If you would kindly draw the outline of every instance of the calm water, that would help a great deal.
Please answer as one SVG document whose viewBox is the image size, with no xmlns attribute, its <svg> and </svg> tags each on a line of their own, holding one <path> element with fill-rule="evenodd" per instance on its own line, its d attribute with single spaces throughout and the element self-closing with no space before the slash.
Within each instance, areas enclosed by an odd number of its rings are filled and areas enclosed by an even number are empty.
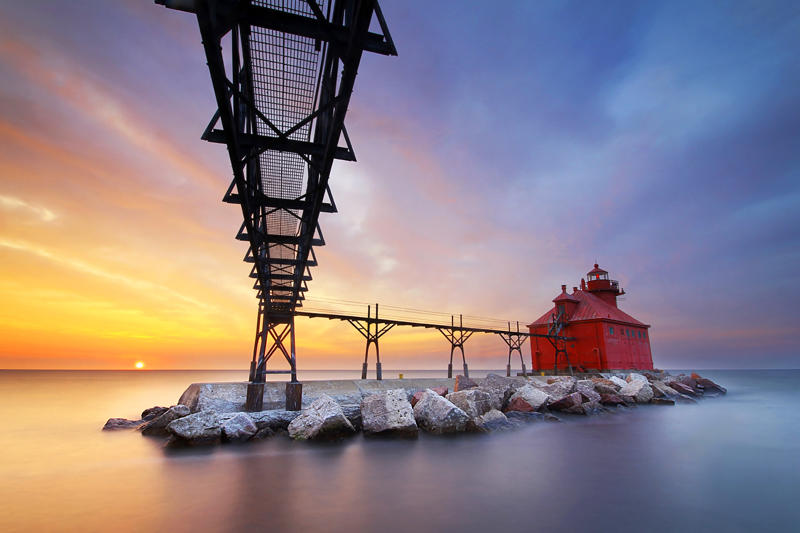
<svg viewBox="0 0 800 533">
<path fill-rule="evenodd" d="M 34 372 L 0 371 L 0 531 L 241 531 L 257 529 L 307 531 L 663 531 L 800 531 L 800 371 L 704 371 L 730 390 L 726 397 L 705 400 L 695 406 L 644 406 L 629 411 L 557 424 L 537 423 L 509 433 L 439 438 L 424 435 L 415 441 L 366 440 L 359 436 L 340 444 L 303 444 L 280 438 L 243 446 L 225 446 L 203 451 L 165 452 L 160 443 L 133 432 L 100 432 L 108 416 L 135 417 L 145 406 L 173 404 L 190 381 L 227 381 L 244 379 L 243 372 Z M 332 378 L 331 373 L 304 373 L 304 379 Z M 346 371 L 332 377 L 357 377 Z"/>
</svg>

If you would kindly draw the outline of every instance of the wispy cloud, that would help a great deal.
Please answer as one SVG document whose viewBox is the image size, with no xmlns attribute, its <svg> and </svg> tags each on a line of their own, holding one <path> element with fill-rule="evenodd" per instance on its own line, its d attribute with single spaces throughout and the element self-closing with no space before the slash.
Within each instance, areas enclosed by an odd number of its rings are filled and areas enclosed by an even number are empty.
<svg viewBox="0 0 800 533">
<path fill-rule="evenodd" d="M 60 252 L 53 251 L 43 246 L 23 241 L 0 238 L 0 247 L 33 255 L 71 269 L 103 280 L 121 284 L 131 289 L 140 291 L 154 299 L 172 301 L 176 300 L 194 308 L 211 309 L 210 305 L 194 298 L 185 295 L 169 287 L 145 280 L 133 278 L 122 274 L 111 272 L 82 260 L 69 257 Z"/>
<path fill-rule="evenodd" d="M 12 196 L 0 195 L 0 208 L 7 210 L 23 211 L 34 216 L 43 222 L 51 222 L 57 219 L 58 215 L 51 210 L 43 206 L 30 203 L 24 200 Z"/>
</svg>

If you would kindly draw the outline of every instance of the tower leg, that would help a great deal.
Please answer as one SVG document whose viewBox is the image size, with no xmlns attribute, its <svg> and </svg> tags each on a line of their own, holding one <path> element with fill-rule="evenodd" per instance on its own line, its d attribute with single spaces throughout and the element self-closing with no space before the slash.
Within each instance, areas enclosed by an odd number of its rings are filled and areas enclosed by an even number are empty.
<svg viewBox="0 0 800 533">
<path fill-rule="evenodd" d="M 376 354 L 376 376 L 377 380 L 382 380 L 382 366 L 380 361 L 379 346 L 379 342 L 377 336 L 374 341 Z"/>
<path fill-rule="evenodd" d="M 507 365 L 507 377 L 510 377 L 511 375 L 511 367 L 510 363 L 508 364 Z"/>
<path fill-rule="evenodd" d="M 365 380 L 366 378 L 367 380 L 367 362 L 364 362 L 362 365 L 362 370 L 361 379 Z"/>
<path fill-rule="evenodd" d="M 251 412 L 263 411 L 263 403 L 264 383 L 254 383 L 248 383 L 246 395 L 245 410 Z"/>
<path fill-rule="evenodd" d="M 448 371 L 447 375 L 448 379 L 451 379 L 452 377 L 452 362 L 448 364 Z"/>
<path fill-rule="evenodd" d="M 302 383 L 296 382 L 287 382 L 285 390 L 285 409 L 288 411 L 299 411 L 302 407 Z"/>
</svg>

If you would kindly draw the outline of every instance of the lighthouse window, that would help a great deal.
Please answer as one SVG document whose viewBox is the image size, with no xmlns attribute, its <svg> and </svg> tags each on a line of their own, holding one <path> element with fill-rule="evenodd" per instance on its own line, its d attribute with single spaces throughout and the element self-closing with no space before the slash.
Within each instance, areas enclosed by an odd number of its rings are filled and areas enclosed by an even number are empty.
<svg viewBox="0 0 800 533">
<path fill-rule="evenodd" d="M 612 335 L 614 334 L 614 329 L 613 327 L 609 327 L 609 334 Z"/>
</svg>

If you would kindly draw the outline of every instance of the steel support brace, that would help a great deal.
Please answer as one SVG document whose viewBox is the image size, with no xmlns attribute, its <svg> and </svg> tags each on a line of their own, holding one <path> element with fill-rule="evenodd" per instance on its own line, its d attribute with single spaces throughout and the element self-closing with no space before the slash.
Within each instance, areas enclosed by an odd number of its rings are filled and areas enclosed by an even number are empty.
<svg viewBox="0 0 800 533">
<path fill-rule="evenodd" d="M 450 357 L 448 367 L 448 378 L 452 378 L 452 374 L 453 354 L 457 348 L 461 351 L 463 366 L 464 376 L 469 378 L 469 373 L 464 350 L 464 344 L 472 335 L 475 331 L 464 331 L 463 326 L 463 316 L 459 314 L 459 326 L 455 326 L 454 320 L 454 316 L 451 315 L 451 324 L 450 328 L 444 327 L 437 328 L 450 343 Z"/>
<path fill-rule="evenodd" d="M 394 327 L 394 324 L 385 324 L 381 327 L 379 319 L 379 308 L 377 302 L 375 305 L 375 315 L 373 319 L 371 312 L 371 306 L 368 306 L 367 318 L 362 320 L 347 320 L 366 339 L 365 358 L 362 367 L 362 374 L 361 379 L 367 379 L 368 363 L 368 358 L 370 345 L 374 345 L 376 357 L 376 376 L 377 380 L 382 380 L 382 369 L 379 352 L 379 339 L 390 330 Z"/>
<path fill-rule="evenodd" d="M 297 379 L 294 322 L 294 316 L 290 315 L 276 316 L 268 314 L 266 305 L 263 298 L 259 304 L 256 333 L 254 342 L 253 355 L 251 362 L 246 404 L 246 411 L 261 411 L 263 406 L 263 392 L 267 374 L 290 374 L 291 378 L 286 387 L 286 410 L 299 410 L 302 402 L 302 386 Z M 280 352 L 291 367 L 287 370 L 267 370 L 267 363 L 276 352 Z"/>
<path fill-rule="evenodd" d="M 522 370 L 522 375 L 527 377 L 527 373 L 525 364 L 521 349 L 527 337 L 521 334 L 519 327 L 519 322 L 516 323 L 516 332 L 512 331 L 510 322 L 508 322 L 508 332 L 499 334 L 508 347 L 507 376 L 511 377 L 511 361 L 514 350 L 519 354 Z"/>
</svg>

